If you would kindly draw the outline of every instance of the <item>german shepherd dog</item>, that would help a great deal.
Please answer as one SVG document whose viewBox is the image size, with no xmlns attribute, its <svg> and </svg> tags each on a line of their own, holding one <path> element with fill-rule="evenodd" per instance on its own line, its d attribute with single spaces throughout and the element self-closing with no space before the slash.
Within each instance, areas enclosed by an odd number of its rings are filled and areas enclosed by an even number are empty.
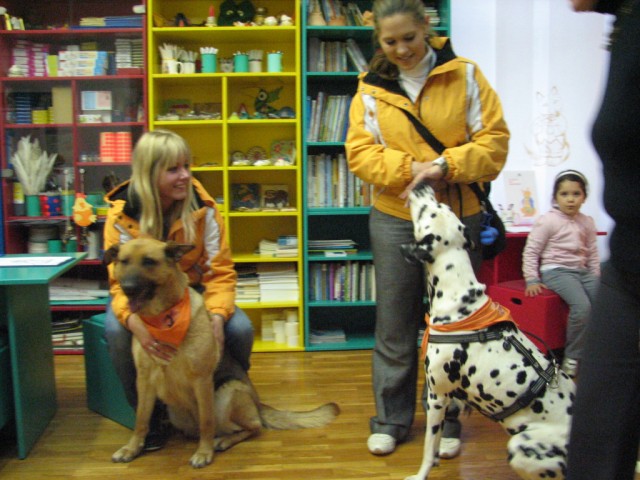
<svg viewBox="0 0 640 480">
<path fill-rule="evenodd" d="M 199 445 L 190 460 L 191 467 L 200 468 L 212 463 L 214 451 L 223 451 L 259 432 L 261 428 L 286 429 L 321 427 L 331 422 L 340 413 L 336 403 L 329 403 L 307 412 L 280 411 L 261 403 L 258 395 L 247 375 L 229 355 L 222 356 L 217 344 L 210 318 L 201 295 L 188 285 L 188 278 L 178 265 L 180 257 L 195 247 L 145 238 L 139 238 L 112 247 L 105 252 L 105 264 L 114 263 L 114 276 L 128 298 L 131 310 L 139 314 L 149 328 L 157 327 L 157 319 L 171 317 L 165 328 L 174 328 L 180 321 L 172 317 L 177 305 L 185 305 L 187 293 L 190 310 L 188 326 L 174 356 L 167 362 L 146 352 L 134 335 L 132 339 L 132 350 L 136 368 L 138 401 L 135 427 L 129 442 L 112 455 L 113 462 L 129 462 L 141 453 L 149 427 L 149 422 L 156 399 L 160 398 L 168 407 L 170 420 L 173 426 L 190 436 L 199 437 Z M 217 385 L 214 393 L 214 371 Z"/>
</svg>

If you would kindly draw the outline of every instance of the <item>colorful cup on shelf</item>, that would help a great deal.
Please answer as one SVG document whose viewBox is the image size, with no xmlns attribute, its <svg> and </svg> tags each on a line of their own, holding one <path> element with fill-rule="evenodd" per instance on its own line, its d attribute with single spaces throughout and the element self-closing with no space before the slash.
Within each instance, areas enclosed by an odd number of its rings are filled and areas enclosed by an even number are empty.
<svg viewBox="0 0 640 480">
<path fill-rule="evenodd" d="M 273 52 L 267 54 L 267 72 L 282 72 L 282 52 Z"/>
<path fill-rule="evenodd" d="M 249 59 L 247 54 L 240 53 L 236 53 L 234 56 L 234 72 L 244 73 L 249 71 Z"/>
<path fill-rule="evenodd" d="M 37 217 L 41 216 L 40 199 L 38 195 L 25 195 L 26 216 L 30 216 Z"/>
<path fill-rule="evenodd" d="M 201 73 L 215 73 L 217 69 L 217 58 L 216 54 L 210 53 L 203 53 L 201 56 Z"/>
</svg>

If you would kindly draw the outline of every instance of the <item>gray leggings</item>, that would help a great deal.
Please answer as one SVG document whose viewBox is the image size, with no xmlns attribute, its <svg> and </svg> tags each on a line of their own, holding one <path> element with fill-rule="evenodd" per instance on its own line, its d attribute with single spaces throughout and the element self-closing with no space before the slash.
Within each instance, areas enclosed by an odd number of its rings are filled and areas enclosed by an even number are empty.
<svg viewBox="0 0 640 480">
<path fill-rule="evenodd" d="M 406 439 L 414 418 L 416 405 L 418 362 L 418 337 L 419 327 L 424 324 L 425 306 L 425 271 L 423 266 L 406 263 L 399 246 L 414 241 L 412 222 L 388 215 L 372 208 L 369 221 L 370 236 L 375 267 L 376 303 L 375 345 L 373 351 L 372 368 L 374 397 L 376 405 L 376 415 L 370 419 L 371 433 L 387 433 L 399 441 Z M 456 411 L 450 410 L 442 436 L 449 437 L 460 437 L 460 427 Z M 464 218 L 464 222 L 470 229 L 470 235 L 479 247 L 480 215 Z M 470 254 L 474 260 L 474 267 L 480 267 L 482 252 L 478 249 Z"/>
<path fill-rule="evenodd" d="M 599 278 L 585 269 L 556 268 L 541 272 L 541 280 L 548 288 L 558 294 L 567 304 L 570 310 L 567 325 L 567 336 L 564 354 L 567 358 L 582 359 L 585 337 L 586 325 L 591 312 L 591 308 L 599 288 Z"/>
</svg>

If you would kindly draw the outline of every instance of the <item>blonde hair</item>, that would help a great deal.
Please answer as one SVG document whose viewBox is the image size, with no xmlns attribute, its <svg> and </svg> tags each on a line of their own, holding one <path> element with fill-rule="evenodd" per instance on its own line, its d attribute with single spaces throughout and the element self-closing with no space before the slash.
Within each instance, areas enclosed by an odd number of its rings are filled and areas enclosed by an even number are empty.
<svg viewBox="0 0 640 480">
<path fill-rule="evenodd" d="M 425 6 L 422 0 L 375 0 L 372 9 L 374 20 L 373 42 L 376 52 L 373 56 L 369 64 L 369 70 L 383 78 L 393 80 L 399 78 L 399 71 L 397 66 L 388 60 L 385 54 L 380 49 L 379 37 L 380 31 L 379 21 L 383 19 L 398 14 L 411 16 L 416 25 L 425 25 Z M 428 44 L 428 36 L 424 39 Z"/>
<path fill-rule="evenodd" d="M 140 232 L 163 241 L 163 226 L 172 224 L 178 219 L 182 220 L 185 233 L 185 241 L 190 242 L 195 239 L 195 224 L 192 214 L 197 208 L 197 203 L 190 183 L 185 200 L 175 202 L 171 210 L 165 215 L 162 210 L 161 201 L 158 190 L 158 179 L 162 173 L 175 166 L 181 160 L 188 164 L 191 162 L 191 151 L 185 140 L 174 132 L 160 129 L 144 133 L 137 142 L 132 155 L 132 174 L 130 182 L 129 197 L 130 202 L 140 201 L 141 214 L 140 219 Z"/>
</svg>

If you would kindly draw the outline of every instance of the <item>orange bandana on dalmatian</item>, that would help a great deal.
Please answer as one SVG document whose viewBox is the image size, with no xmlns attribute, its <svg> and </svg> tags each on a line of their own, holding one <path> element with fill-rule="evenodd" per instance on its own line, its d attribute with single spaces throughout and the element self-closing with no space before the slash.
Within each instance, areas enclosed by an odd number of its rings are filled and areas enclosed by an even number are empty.
<svg viewBox="0 0 640 480">
<path fill-rule="evenodd" d="M 501 321 L 510 321 L 515 324 L 508 309 L 489 299 L 482 307 L 469 317 L 464 320 L 442 325 L 431 325 L 429 314 L 425 315 L 425 321 L 427 325 L 421 344 L 423 362 L 425 358 L 428 344 L 429 330 L 444 332 L 452 332 L 468 330 L 481 330 Z"/>
<path fill-rule="evenodd" d="M 178 347 L 184 339 L 188 330 L 190 323 L 190 299 L 189 290 L 185 288 L 185 293 L 180 301 L 174 306 L 155 316 L 140 316 L 146 325 L 147 329 L 156 340 L 163 343 L 167 343 L 172 345 Z"/>
</svg>

